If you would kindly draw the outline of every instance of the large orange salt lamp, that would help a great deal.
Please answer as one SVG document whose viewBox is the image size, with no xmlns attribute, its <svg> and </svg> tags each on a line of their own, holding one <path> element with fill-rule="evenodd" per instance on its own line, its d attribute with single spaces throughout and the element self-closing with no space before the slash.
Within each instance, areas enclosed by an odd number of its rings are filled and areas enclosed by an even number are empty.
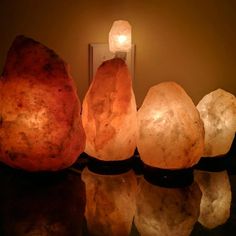
<svg viewBox="0 0 236 236">
<path fill-rule="evenodd" d="M 147 94 L 141 107 L 138 112 L 138 126 L 139 132 L 137 145 L 140 156 L 144 163 L 151 166 L 166 169 L 178 169 L 191 167 L 198 162 L 203 153 L 204 143 L 204 128 L 198 112 L 191 99 L 179 85 L 173 82 L 164 82 L 152 87 L 151 87 Z"/>
<path fill-rule="evenodd" d="M 85 152 L 89 155 L 101 160 L 110 161 L 124 160 L 132 156 L 136 146 L 136 133 L 137 125 L 136 127 L 137 120 L 136 116 L 137 112 L 135 99 L 132 88 L 132 82 L 126 63 L 121 59 L 115 58 L 104 62 L 100 67 L 99 67 L 87 93 L 84 99 L 83 103 L 82 120 L 86 135 L 86 145 Z"/>
<path fill-rule="evenodd" d="M 20 35 L 14 41 L 8 53 L 6 62 L 1 79 L 0 96 L 0 160 L 5 163 L 13 167 L 24 169 L 30 171 L 59 170 L 67 167 L 74 163 L 80 153 L 84 150 L 85 142 L 85 138 L 80 115 L 81 106 L 71 77 L 69 74 L 67 66 L 64 61 L 60 58 L 51 50 L 33 40 Z"/>
</svg>

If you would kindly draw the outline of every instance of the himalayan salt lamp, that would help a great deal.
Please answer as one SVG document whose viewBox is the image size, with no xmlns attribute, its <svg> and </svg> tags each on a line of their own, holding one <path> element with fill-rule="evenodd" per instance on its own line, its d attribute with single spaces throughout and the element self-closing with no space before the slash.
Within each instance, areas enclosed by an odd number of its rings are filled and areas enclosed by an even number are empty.
<svg viewBox="0 0 236 236">
<path fill-rule="evenodd" d="M 205 131 L 205 145 L 204 156 L 209 157 L 221 155 L 226 154 L 229 150 L 233 141 L 235 135 L 236 129 L 236 99 L 234 95 L 221 89 L 217 89 L 203 97 L 202 100 L 198 103 L 197 108 L 204 123 Z"/>
<path fill-rule="evenodd" d="M 11 236 L 69 236 L 73 235 L 82 236 L 82 232 L 85 206 L 85 186 L 79 175 L 71 174 L 67 172 L 49 173 L 33 173 L 13 171 L 5 168 L 1 168 L 0 173 L 0 184 L 2 189 L 0 197 L 0 216 L 1 220 L 0 227 L 0 236 Z"/>
<path fill-rule="evenodd" d="M 164 82 L 150 88 L 138 113 L 138 127 L 139 131 L 137 145 L 142 161 L 146 164 L 151 166 L 166 169 L 178 169 L 191 167 L 198 162 L 203 153 L 204 143 L 204 128 L 198 112 L 191 99 L 179 85 L 173 82 Z"/>
<path fill-rule="evenodd" d="M 125 173 L 116 175 L 103 175 L 94 173 L 89 170 L 85 168 L 82 173 L 82 179 L 85 183 L 86 195 L 86 201 L 85 214 L 89 235 L 106 236 L 125 236 L 130 234 L 133 219 L 135 212 L 135 196 L 137 188 L 137 184 L 134 172 L 131 170 Z"/>
<path fill-rule="evenodd" d="M 230 215 L 230 209 L 231 201 L 232 197 L 230 184 L 228 175 L 227 171 L 215 172 L 210 172 L 198 170 L 195 170 L 194 176 L 195 180 L 198 184 L 202 192 L 202 197 L 200 207 L 200 215 L 198 221 L 204 226 L 210 229 L 214 228 L 226 222 Z"/>
<path fill-rule="evenodd" d="M 131 48 L 131 43 L 132 39 L 131 32 L 131 26 L 128 21 L 120 20 L 114 22 L 111 29 L 109 33 L 109 50 L 114 53 L 119 52 L 128 52 Z"/>
<path fill-rule="evenodd" d="M 82 120 L 86 136 L 86 143 L 85 152 L 89 155 L 98 159 L 106 161 L 115 161 L 127 159 L 133 155 L 136 145 L 137 119 L 136 103 L 132 88 L 132 81 L 127 66 L 123 60 L 118 58 L 114 58 L 103 63 L 98 69 L 83 102 Z"/>
<path fill-rule="evenodd" d="M 84 150 L 85 142 L 85 138 L 80 115 L 81 106 L 76 90 L 66 64 L 51 50 L 31 39 L 23 36 L 18 36 L 13 43 L 8 53 L 1 80 L 0 97 L 0 160 L 6 164 L 16 168 L 20 168 L 29 171 L 53 171 L 65 168 L 69 166 L 75 162 L 79 154 Z"/>
<path fill-rule="evenodd" d="M 199 214 L 200 203 L 201 197 L 201 192 L 197 184 L 195 183 L 187 187 L 181 188 L 170 188 L 160 187 L 147 182 L 144 178 L 140 178 L 139 182 L 136 200 L 136 212 L 134 220 L 135 225 L 142 236 L 151 236 L 155 235 L 160 236 L 166 235 L 164 236 L 186 236 L 190 235 L 194 225 L 198 218 Z"/>
</svg>

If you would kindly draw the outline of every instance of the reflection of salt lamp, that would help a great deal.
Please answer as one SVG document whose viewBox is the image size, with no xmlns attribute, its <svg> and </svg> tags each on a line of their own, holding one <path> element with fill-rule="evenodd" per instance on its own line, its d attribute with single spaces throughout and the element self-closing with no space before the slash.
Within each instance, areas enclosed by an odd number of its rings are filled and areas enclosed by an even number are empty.
<svg viewBox="0 0 236 236">
<path fill-rule="evenodd" d="M 80 103 L 71 76 L 69 75 L 67 65 L 51 50 L 31 39 L 20 36 L 15 39 L 9 51 L 1 80 L 0 95 L 0 160 L 13 167 L 20 168 L 30 171 L 53 170 L 61 169 L 69 166 L 74 163 L 78 156 L 84 150 L 85 138 L 80 116 Z"/>
<path fill-rule="evenodd" d="M 125 236 L 130 234 L 132 223 L 135 212 L 135 196 L 137 184 L 134 172 L 130 171 L 122 174 L 114 175 L 103 175 L 94 173 L 85 168 L 82 173 L 82 179 L 85 183 L 86 195 L 86 204 L 85 215 L 87 222 L 88 229 L 90 234 L 88 235 L 115 236 Z"/>
<path fill-rule="evenodd" d="M 76 175 L 64 172 L 60 172 L 51 174 L 46 173 L 32 174 L 30 173 L 13 171 L 5 168 L 1 168 L 0 173 L 0 185 L 5 190 L 1 192 L 0 199 L 0 216 L 1 220 L 0 227 L 0 235 L 11 236 L 55 236 L 82 235 L 83 222 L 85 206 L 85 186 L 79 175 Z"/>
<path fill-rule="evenodd" d="M 204 123 L 205 131 L 205 147 L 204 156 L 210 157 L 211 156 L 216 156 L 224 154 L 228 152 L 233 141 L 235 135 L 236 129 L 236 99 L 234 95 L 227 92 L 221 89 L 217 89 L 203 97 L 201 101 L 198 103 L 197 108 Z"/>
<path fill-rule="evenodd" d="M 197 163 L 202 155 L 204 142 L 204 128 L 198 112 L 189 96 L 186 93 L 179 85 L 173 82 L 164 82 L 150 88 L 138 113 L 138 122 L 139 134 L 137 146 L 141 157 L 145 164 L 155 167 L 166 169 L 178 169 L 190 167 Z"/>
<path fill-rule="evenodd" d="M 114 22 L 111 29 L 109 33 L 109 50 L 114 53 L 119 52 L 128 52 L 131 48 L 131 26 L 128 21 L 120 20 Z"/>
<path fill-rule="evenodd" d="M 83 102 L 82 120 L 86 135 L 86 145 L 85 152 L 89 155 L 102 160 L 123 160 L 132 156 L 136 146 L 136 131 L 137 127 L 136 125 L 137 121 L 136 114 L 136 103 L 132 88 L 132 83 L 127 66 L 123 60 L 118 58 L 114 58 L 103 63 L 98 69 Z"/>
<path fill-rule="evenodd" d="M 198 218 L 199 214 L 199 208 L 201 196 L 201 192 L 197 184 L 195 183 L 187 187 L 181 188 L 169 188 L 161 187 L 153 185 L 148 182 L 142 177 L 139 181 L 137 196 L 136 201 L 136 208 L 137 206 L 134 222 L 138 230 L 141 235 L 149 236 L 158 235 L 173 236 L 171 235 L 180 236 L 186 236 L 190 235 L 194 225 Z"/>
<path fill-rule="evenodd" d="M 230 215 L 230 208 L 232 195 L 231 190 L 229 179 L 227 171 L 215 172 L 209 172 L 205 171 L 195 170 L 194 176 L 196 181 L 201 189 L 203 195 L 201 200 L 199 222 L 206 227 L 211 229 L 222 224 L 226 222 Z"/>
</svg>

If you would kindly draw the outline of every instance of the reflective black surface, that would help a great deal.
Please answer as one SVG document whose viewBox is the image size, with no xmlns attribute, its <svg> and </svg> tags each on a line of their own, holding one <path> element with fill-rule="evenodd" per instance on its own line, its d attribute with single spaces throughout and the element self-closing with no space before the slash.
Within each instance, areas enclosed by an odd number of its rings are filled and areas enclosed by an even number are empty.
<svg viewBox="0 0 236 236">
<path fill-rule="evenodd" d="M 13 169 L 0 163 L 0 184 L 1 188 L 0 199 L 0 236 L 33 236 L 37 235 L 48 236 L 64 236 L 89 235 L 88 228 L 88 223 L 92 225 L 93 232 L 101 232 L 96 235 L 106 235 L 106 232 L 114 232 L 117 230 L 118 233 L 108 233 L 107 236 L 111 234 L 125 236 L 120 234 L 119 228 L 128 227 L 131 235 L 140 235 L 133 221 L 133 205 L 136 204 L 132 194 L 135 194 L 135 187 L 141 177 L 142 168 L 139 162 L 133 165 L 135 171 L 131 170 L 132 174 L 121 173 L 122 171 L 113 175 L 106 174 L 104 177 L 98 173 L 92 174 L 92 179 L 85 183 L 82 179 L 81 174 L 85 169 L 88 161 L 86 156 L 79 159 L 78 163 L 66 170 L 52 173 L 29 173 L 22 171 Z M 228 170 L 232 193 L 231 213 L 230 217 L 226 223 L 211 230 L 205 228 L 198 223 L 194 225 L 191 236 L 205 236 L 209 235 L 214 236 L 226 235 L 228 236 L 235 235 L 236 229 L 236 167 L 235 142 L 229 154 L 231 158 L 228 166 Z M 96 210 L 91 210 L 90 214 L 95 215 L 86 222 L 86 201 L 92 194 L 86 196 L 86 184 L 90 186 L 94 195 L 90 200 L 88 207 Z M 106 227 L 117 224 L 112 231 L 106 231 Z M 127 167 L 123 170 L 127 171 Z M 129 229 L 129 221 L 131 226 Z"/>
</svg>

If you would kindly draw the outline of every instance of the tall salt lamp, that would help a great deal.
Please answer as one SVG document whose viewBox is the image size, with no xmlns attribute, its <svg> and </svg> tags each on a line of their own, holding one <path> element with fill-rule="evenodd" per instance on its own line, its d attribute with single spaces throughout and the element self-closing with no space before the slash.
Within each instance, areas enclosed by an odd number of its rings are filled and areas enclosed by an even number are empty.
<svg viewBox="0 0 236 236">
<path fill-rule="evenodd" d="M 65 168 L 73 164 L 84 149 L 85 143 L 85 137 L 82 125 L 80 113 L 81 108 L 79 99 L 77 95 L 76 88 L 69 73 L 67 64 L 51 50 L 32 39 L 22 36 L 18 36 L 13 43 L 8 53 L 4 69 L 2 75 L 0 89 L 0 160 L 10 166 L 30 171 L 53 171 Z"/>
<path fill-rule="evenodd" d="M 114 21 L 114 22 L 109 33 L 109 50 L 112 52 L 117 54 L 121 53 L 127 53 L 131 48 L 131 44 L 132 40 L 131 35 L 131 26 L 128 21 L 122 20 L 117 20 L 119 21 Z"/>
<path fill-rule="evenodd" d="M 136 145 L 137 118 L 136 103 L 132 87 L 132 80 L 127 66 L 124 60 L 118 56 L 102 63 L 99 67 L 84 99 L 83 103 L 82 120 L 86 135 L 86 145 L 85 152 L 89 155 L 103 161 L 118 161 L 127 159 L 133 155 Z M 118 24 L 114 23 L 114 28 L 111 29 L 109 43 L 111 50 L 118 53 L 127 51 L 128 47 L 126 43 L 122 41 L 119 46 L 114 42 L 119 32 L 125 33 L 126 31 L 121 23 L 121 28 L 116 29 L 116 24 L 120 25 L 119 21 Z M 128 25 L 125 22 L 124 25 Z"/>
<path fill-rule="evenodd" d="M 236 99 L 234 95 L 221 89 L 217 89 L 203 97 L 197 106 L 197 108 L 204 123 L 205 131 L 205 148 L 203 156 L 204 156 L 203 161 L 208 163 L 208 167 L 203 170 L 195 170 L 195 179 L 198 183 L 203 194 L 200 207 L 200 213 L 199 222 L 207 228 L 214 228 L 226 222 L 230 215 L 230 208 L 232 196 L 229 178 L 226 170 L 224 170 L 225 157 L 221 155 L 226 154 L 229 150 L 234 138 L 236 130 Z M 208 171 L 207 168 L 213 169 Z"/>
<path fill-rule="evenodd" d="M 131 228 L 135 211 L 135 196 L 137 188 L 137 184 L 135 175 L 132 169 L 127 172 L 114 175 L 106 175 L 98 173 L 93 172 L 86 167 L 82 173 L 82 179 L 85 183 L 86 195 L 86 201 L 85 214 L 89 235 L 104 236 L 108 236 L 112 235 L 117 236 L 126 236 L 130 235 Z"/>
<path fill-rule="evenodd" d="M 143 103 L 138 112 L 138 136 L 137 147 L 142 161 L 146 164 L 150 166 L 165 169 L 181 169 L 191 167 L 198 162 L 203 153 L 204 143 L 204 128 L 198 112 L 191 99 L 181 87 L 174 82 L 164 82 L 150 88 L 145 98 Z"/>
<path fill-rule="evenodd" d="M 145 178 L 141 177 L 139 180 L 138 189 L 136 199 L 136 212 L 134 220 L 135 225 L 139 231 L 140 235 L 150 236 L 155 235 L 164 235 L 169 236 L 173 235 L 178 236 L 189 236 L 198 218 L 199 214 L 199 207 L 201 199 L 201 192 L 197 184 L 193 183 L 190 185 L 183 188 L 171 188 L 161 187 L 148 182 Z"/>
</svg>

